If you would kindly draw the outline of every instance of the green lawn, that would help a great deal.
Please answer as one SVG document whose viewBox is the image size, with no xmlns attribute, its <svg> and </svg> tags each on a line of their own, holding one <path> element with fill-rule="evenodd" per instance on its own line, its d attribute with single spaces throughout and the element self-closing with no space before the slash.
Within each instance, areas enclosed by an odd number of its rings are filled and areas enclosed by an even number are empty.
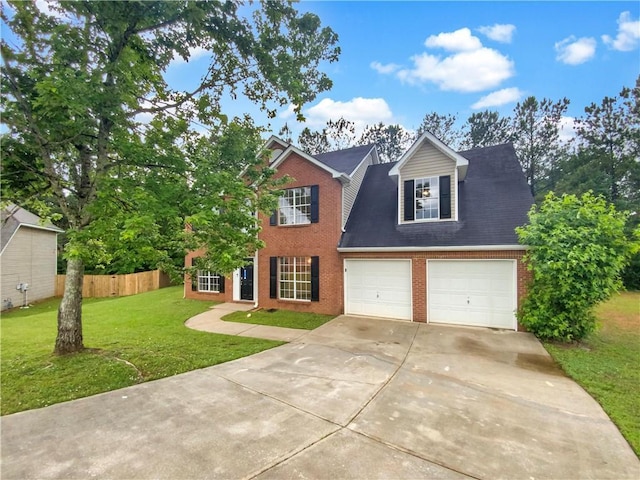
<svg viewBox="0 0 640 480">
<path fill-rule="evenodd" d="M 221 363 L 256 353 L 283 344 L 279 342 L 243 337 L 221 335 L 191 330 L 184 326 L 185 320 L 208 309 L 212 303 L 182 299 L 183 289 L 177 286 L 143 294 L 112 299 L 87 299 L 84 304 L 83 317 L 85 352 L 64 357 L 52 355 L 56 333 L 56 314 L 59 300 L 47 301 L 26 310 L 16 310 L 3 314 L 0 324 L 1 334 L 1 392 L 0 411 L 2 415 L 45 406 Z"/>
<path fill-rule="evenodd" d="M 234 312 L 223 317 L 222 320 L 241 323 L 245 323 L 311 330 L 312 330 L 335 318 L 335 316 L 310 313 L 303 313 L 285 310 L 260 310 L 255 312 Z"/>
<path fill-rule="evenodd" d="M 625 292 L 600 305 L 597 312 L 600 323 L 600 329 L 579 345 L 567 346 L 550 343 L 545 344 L 546 348 L 563 369 L 598 401 L 623 434 L 636 453 L 640 456 L 640 391 L 640 292 Z"/>
</svg>

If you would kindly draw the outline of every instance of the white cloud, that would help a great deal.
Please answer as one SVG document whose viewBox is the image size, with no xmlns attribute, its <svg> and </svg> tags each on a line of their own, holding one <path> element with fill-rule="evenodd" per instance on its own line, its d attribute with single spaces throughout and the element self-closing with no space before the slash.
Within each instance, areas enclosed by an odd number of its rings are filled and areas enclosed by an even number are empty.
<svg viewBox="0 0 640 480">
<path fill-rule="evenodd" d="M 36 0 L 36 7 L 43 13 L 49 16 L 52 16 L 60 19 L 64 18 L 64 14 L 54 8 L 59 2 L 52 0 Z"/>
<path fill-rule="evenodd" d="M 564 143 L 568 143 L 576 137 L 575 122 L 575 117 L 563 116 L 560 120 L 560 125 L 559 138 L 560 142 Z"/>
<path fill-rule="evenodd" d="M 484 47 L 472 51 L 465 51 L 443 58 L 425 53 L 411 57 L 414 63 L 413 69 L 403 69 L 398 72 L 398 76 L 401 80 L 411 84 L 416 84 L 426 82 L 433 82 L 443 91 L 475 92 L 497 87 L 500 83 L 514 75 L 514 63 L 498 51 Z"/>
<path fill-rule="evenodd" d="M 618 32 L 615 39 L 607 35 L 602 35 L 603 42 L 612 49 L 622 51 L 630 51 L 638 47 L 640 43 L 640 20 L 632 20 L 631 15 L 629 11 L 622 12 L 618 19 Z"/>
<path fill-rule="evenodd" d="M 210 55 L 208 50 L 202 47 L 195 47 L 189 48 L 189 57 L 188 62 L 192 62 L 206 56 Z M 187 63 L 182 57 L 177 56 L 170 62 L 169 67 L 173 67 L 183 65 Z"/>
<path fill-rule="evenodd" d="M 357 97 L 344 102 L 326 98 L 315 105 L 305 110 L 306 126 L 313 130 L 324 128 L 328 120 L 337 120 L 342 117 L 355 123 L 356 135 L 359 136 L 366 126 L 381 122 L 389 124 L 393 121 L 393 115 L 389 106 L 383 98 L 367 98 Z"/>
<path fill-rule="evenodd" d="M 509 24 L 495 24 L 491 26 L 482 26 L 478 28 L 479 32 L 485 35 L 490 39 L 498 42 L 505 43 L 511 43 L 513 35 L 516 29 L 515 25 Z"/>
<path fill-rule="evenodd" d="M 437 35 L 433 35 L 428 37 L 425 42 L 425 46 L 432 48 L 442 48 L 448 51 L 458 52 L 465 51 L 471 51 L 480 49 L 482 45 L 479 39 L 471 34 L 470 28 L 463 28 L 453 32 L 444 32 Z"/>
<path fill-rule="evenodd" d="M 570 36 L 559 42 L 555 43 L 555 49 L 557 53 L 556 60 L 569 65 L 579 65 L 593 58 L 596 50 L 596 39 L 585 37 L 577 39 L 575 36 Z"/>
<path fill-rule="evenodd" d="M 410 59 L 413 65 L 402 67 L 394 63 L 384 65 L 378 62 L 372 62 L 371 67 L 382 74 L 389 74 L 393 73 L 404 83 L 416 85 L 431 83 L 436 84 L 442 91 L 476 92 L 496 88 L 505 80 L 513 76 L 515 72 L 514 63 L 505 55 L 494 49 L 484 47 L 478 37 L 472 35 L 469 28 L 462 28 L 453 32 L 445 32 L 429 36 L 424 43 L 427 48 L 440 48 L 450 52 L 443 55 L 439 55 L 426 52 L 414 55 Z M 494 25 L 493 29 L 505 37 L 508 25 Z"/>
<path fill-rule="evenodd" d="M 474 109 L 479 109 L 499 106 L 518 101 L 522 97 L 523 93 L 517 87 L 508 88 L 499 90 L 482 97 L 470 107 Z"/>
<path fill-rule="evenodd" d="M 289 104 L 286 109 L 278 114 L 278 117 L 287 120 L 295 116 L 295 107 L 293 104 Z"/>
<path fill-rule="evenodd" d="M 400 67 L 399 65 L 393 63 L 387 64 L 386 65 L 381 63 L 377 61 L 373 61 L 370 65 L 371 68 L 382 74 L 389 74 L 394 72 L 398 70 Z"/>
</svg>

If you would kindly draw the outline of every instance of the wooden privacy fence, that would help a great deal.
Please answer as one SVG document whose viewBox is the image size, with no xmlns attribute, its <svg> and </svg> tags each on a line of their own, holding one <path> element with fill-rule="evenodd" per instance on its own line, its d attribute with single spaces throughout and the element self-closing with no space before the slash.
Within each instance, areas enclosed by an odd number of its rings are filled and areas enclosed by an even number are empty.
<svg viewBox="0 0 640 480">
<path fill-rule="evenodd" d="M 150 291 L 169 286 L 171 282 L 168 275 L 158 270 L 143 272 L 133 274 L 115 275 L 85 275 L 83 286 L 83 298 L 89 298 L 124 296 L 133 295 Z M 64 292 L 64 287 L 66 275 L 56 275 L 56 283 L 55 296 L 62 296 Z"/>
</svg>

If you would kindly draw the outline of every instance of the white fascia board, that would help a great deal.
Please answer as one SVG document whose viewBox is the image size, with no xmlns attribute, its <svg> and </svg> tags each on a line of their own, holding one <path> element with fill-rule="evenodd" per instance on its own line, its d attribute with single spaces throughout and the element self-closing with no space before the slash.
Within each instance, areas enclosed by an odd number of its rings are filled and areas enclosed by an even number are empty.
<svg viewBox="0 0 640 480">
<path fill-rule="evenodd" d="M 398 174 L 397 196 L 397 225 L 401 225 L 404 222 L 403 213 L 401 210 L 401 198 L 403 188 L 403 184 L 402 177 Z"/>
<path fill-rule="evenodd" d="M 338 179 L 342 184 L 349 183 L 351 180 L 350 176 L 331 168 L 299 149 L 291 145 L 278 157 L 277 157 L 274 163 L 269 167 L 275 169 L 276 169 L 286 158 L 294 152 L 306 160 L 331 174 L 333 178 Z"/>
<path fill-rule="evenodd" d="M 344 247 L 336 249 L 341 253 L 370 253 L 411 252 L 447 251 L 494 251 L 507 250 L 511 251 L 524 250 L 528 250 L 529 246 L 515 245 L 477 245 L 473 246 L 443 246 L 421 247 Z"/>
<path fill-rule="evenodd" d="M 278 137 L 274 135 L 272 135 L 265 143 L 263 147 L 265 149 L 270 149 L 273 143 L 276 143 L 283 147 L 283 150 L 287 148 L 289 145 L 288 143 Z"/>
<path fill-rule="evenodd" d="M 375 144 L 374 143 L 373 149 L 374 153 L 373 157 L 372 164 L 381 164 L 378 150 Z"/>
<path fill-rule="evenodd" d="M 428 141 L 437 149 L 446 156 L 455 161 L 457 167 L 460 171 L 460 180 L 464 180 L 468 165 L 468 160 L 457 153 L 429 132 L 424 132 L 421 136 L 402 156 L 395 166 L 390 170 L 389 174 L 390 176 L 399 175 L 399 171 L 402 167 L 413 155 L 424 142 Z"/>
<path fill-rule="evenodd" d="M 359 169 L 366 160 L 368 156 L 372 153 L 373 150 L 374 154 L 373 156 L 372 154 L 372 164 L 374 164 L 378 163 L 377 158 L 378 160 L 377 151 L 375 145 L 374 145 L 363 157 L 362 159 L 354 169 L 350 172 L 350 176 L 351 175 Z"/>
<path fill-rule="evenodd" d="M 456 195 L 455 196 L 455 213 L 454 220 L 458 222 L 459 195 L 459 172 L 457 168 L 455 171 L 454 186 Z"/>
<path fill-rule="evenodd" d="M 41 226 L 37 225 L 27 224 L 21 224 L 20 227 L 23 227 L 37 229 L 49 231 L 57 233 L 64 233 L 64 230 L 54 226 L 52 227 Z"/>
</svg>

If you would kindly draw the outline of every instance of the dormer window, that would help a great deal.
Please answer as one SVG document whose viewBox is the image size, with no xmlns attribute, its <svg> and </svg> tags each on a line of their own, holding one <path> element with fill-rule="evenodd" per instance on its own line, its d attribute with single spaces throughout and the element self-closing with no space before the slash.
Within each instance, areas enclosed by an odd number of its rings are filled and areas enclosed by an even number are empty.
<svg viewBox="0 0 640 480">
<path fill-rule="evenodd" d="M 451 175 L 437 176 L 420 178 L 404 181 L 404 213 L 403 218 L 405 222 L 410 221 L 423 221 L 443 219 L 451 219 L 452 215 L 451 186 Z"/>
<path fill-rule="evenodd" d="M 439 177 L 428 177 L 428 178 L 415 179 L 415 219 L 439 219 Z"/>
</svg>

